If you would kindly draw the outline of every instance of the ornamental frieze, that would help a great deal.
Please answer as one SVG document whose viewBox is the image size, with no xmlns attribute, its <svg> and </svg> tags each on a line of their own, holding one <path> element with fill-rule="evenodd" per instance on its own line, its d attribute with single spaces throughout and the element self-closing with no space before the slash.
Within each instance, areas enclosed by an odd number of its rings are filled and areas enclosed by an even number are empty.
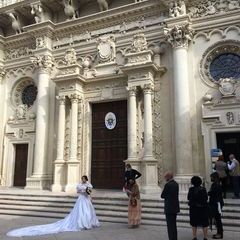
<svg viewBox="0 0 240 240">
<path fill-rule="evenodd" d="M 33 54 L 34 46 L 33 44 L 31 47 L 23 47 L 11 49 L 7 49 L 5 52 L 5 60 L 10 60 L 17 59 L 22 57 L 31 56 Z"/>
<path fill-rule="evenodd" d="M 240 0 L 227 0 L 229 1 L 223 0 L 202 0 L 200 1 L 195 1 L 195 3 L 189 6 L 188 9 L 189 15 L 193 18 L 203 17 L 206 16 L 213 15 L 226 12 L 235 10 L 240 9 Z"/>
</svg>

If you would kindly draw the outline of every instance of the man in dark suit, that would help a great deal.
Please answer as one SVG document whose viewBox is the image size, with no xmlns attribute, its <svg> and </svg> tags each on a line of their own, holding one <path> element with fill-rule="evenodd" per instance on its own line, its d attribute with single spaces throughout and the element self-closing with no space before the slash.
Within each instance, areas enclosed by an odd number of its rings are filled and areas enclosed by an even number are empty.
<svg viewBox="0 0 240 240">
<path fill-rule="evenodd" d="M 164 177 L 166 181 L 166 183 L 162 192 L 161 196 L 164 200 L 164 211 L 166 218 L 168 234 L 169 240 L 177 240 L 177 227 L 176 222 L 177 212 L 178 214 L 180 210 L 179 203 L 179 188 L 178 184 L 173 178 L 173 173 L 169 171 L 165 173 Z"/>
</svg>

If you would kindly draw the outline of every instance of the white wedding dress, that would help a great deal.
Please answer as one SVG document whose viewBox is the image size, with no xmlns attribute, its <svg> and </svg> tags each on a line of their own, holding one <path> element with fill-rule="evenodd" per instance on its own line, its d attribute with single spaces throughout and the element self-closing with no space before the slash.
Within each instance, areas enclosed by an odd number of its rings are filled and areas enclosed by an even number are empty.
<svg viewBox="0 0 240 240">
<path fill-rule="evenodd" d="M 86 192 L 86 188 L 92 188 L 92 185 L 89 183 L 82 183 L 77 185 L 77 192 L 80 194 L 72 210 L 65 218 L 54 223 L 49 224 L 26 227 L 13 230 L 7 233 L 7 236 L 21 237 L 24 236 L 33 236 L 49 234 L 53 234 L 61 232 L 74 231 L 80 231 L 84 229 L 89 229 L 100 226 L 98 219 L 97 219 L 95 211 L 89 196 Z"/>
</svg>

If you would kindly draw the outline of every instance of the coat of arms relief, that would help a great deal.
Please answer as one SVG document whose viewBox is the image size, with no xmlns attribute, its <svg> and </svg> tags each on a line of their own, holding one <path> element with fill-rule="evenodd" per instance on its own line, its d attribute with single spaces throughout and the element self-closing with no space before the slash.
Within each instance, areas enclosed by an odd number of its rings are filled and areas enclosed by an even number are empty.
<svg viewBox="0 0 240 240">
<path fill-rule="evenodd" d="M 98 63 L 100 64 L 102 63 L 115 62 L 116 57 L 115 42 L 115 37 L 112 35 L 107 35 L 109 36 L 102 37 L 97 39 L 97 48 L 98 52 L 97 53 Z"/>
</svg>

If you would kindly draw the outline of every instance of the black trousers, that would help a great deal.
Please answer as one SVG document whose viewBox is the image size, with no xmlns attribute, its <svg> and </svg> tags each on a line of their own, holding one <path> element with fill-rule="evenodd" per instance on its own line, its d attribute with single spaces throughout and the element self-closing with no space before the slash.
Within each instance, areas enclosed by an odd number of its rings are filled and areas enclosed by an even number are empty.
<svg viewBox="0 0 240 240">
<path fill-rule="evenodd" d="M 219 213 L 215 213 L 215 216 L 214 217 L 216 222 L 217 234 L 223 235 L 223 227 L 222 223 L 221 216 Z"/>
<path fill-rule="evenodd" d="M 166 216 L 167 227 L 169 240 L 177 240 L 177 229 L 176 220 L 177 214 L 169 214 L 167 213 L 165 214 Z"/>
</svg>

